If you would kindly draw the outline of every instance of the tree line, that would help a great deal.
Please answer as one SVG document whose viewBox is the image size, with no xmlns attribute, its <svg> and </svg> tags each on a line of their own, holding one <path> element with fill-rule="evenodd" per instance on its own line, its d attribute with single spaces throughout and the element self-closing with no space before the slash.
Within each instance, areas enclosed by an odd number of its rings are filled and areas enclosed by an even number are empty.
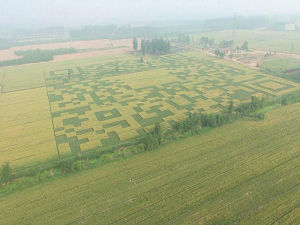
<svg viewBox="0 0 300 225">
<path fill-rule="evenodd" d="M 188 46 L 191 42 L 191 38 L 190 35 L 183 34 L 179 34 L 178 37 L 178 42 L 182 44 L 187 44 Z"/>
<path fill-rule="evenodd" d="M 216 54 L 217 56 L 222 58 L 222 52 L 221 54 L 222 49 L 229 49 L 237 51 L 244 50 L 244 51 L 248 51 L 248 41 L 244 41 L 241 46 L 237 45 L 238 46 L 234 47 L 234 40 L 223 40 L 218 43 L 216 43 L 215 39 L 204 36 L 199 38 L 196 38 L 187 34 L 179 34 L 177 38 L 177 42 L 183 44 L 188 44 L 186 45 L 193 44 L 200 45 L 201 47 L 205 49 L 212 48 L 219 50 L 220 51 Z"/>
<path fill-rule="evenodd" d="M 214 53 L 217 57 L 218 58 L 224 58 L 225 56 L 225 50 L 226 52 L 228 48 L 229 49 L 233 51 L 239 51 L 241 50 L 248 51 L 248 41 L 244 41 L 242 45 L 240 46 L 236 46 L 235 50 L 233 47 L 234 43 L 234 41 L 232 40 L 228 41 L 224 40 L 220 42 L 219 45 L 220 48 L 215 49 L 214 52 Z M 232 52 L 230 56 L 231 58 L 232 56 Z"/>
<path fill-rule="evenodd" d="M 187 134 L 194 135 L 200 133 L 203 128 L 214 128 L 219 127 L 225 124 L 231 123 L 239 119 L 246 117 L 251 117 L 259 119 L 264 119 L 264 113 L 255 113 L 260 109 L 264 107 L 266 102 L 264 98 L 259 98 L 254 96 L 251 98 L 251 102 L 243 103 L 235 107 L 232 100 L 227 107 L 222 112 L 209 114 L 205 113 L 188 113 L 187 117 L 183 120 L 174 123 L 171 129 L 163 130 L 158 122 L 156 123 L 154 129 L 150 132 L 146 134 L 144 138 L 140 141 L 139 148 L 142 151 L 150 151 L 155 149 L 161 145 L 169 142 L 177 137 L 182 136 Z"/>
<path fill-rule="evenodd" d="M 171 45 L 169 40 L 165 40 L 161 38 L 160 39 L 156 38 L 155 39 L 149 40 L 142 39 L 141 42 L 141 47 L 140 45 L 141 53 L 144 55 L 148 54 L 155 55 L 161 55 L 170 53 L 171 49 Z M 138 48 L 138 41 L 135 37 L 133 40 L 133 47 L 137 52 Z"/>
<path fill-rule="evenodd" d="M 214 128 L 219 127 L 225 124 L 233 123 L 235 121 L 243 118 L 248 117 L 260 120 L 264 119 L 265 115 L 262 109 L 267 106 L 276 104 L 285 105 L 291 104 L 296 102 L 300 102 L 300 92 L 284 95 L 278 98 L 273 99 L 259 98 L 255 96 L 251 96 L 251 101 L 249 102 L 242 103 L 236 106 L 235 107 L 232 100 L 228 105 L 223 111 L 216 113 L 189 113 L 185 119 L 174 123 L 171 129 L 162 129 L 159 123 L 156 123 L 154 129 L 146 134 L 144 138 L 142 138 L 139 145 L 139 149 L 142 151 L 150 151 L 155 149 L 159 147 L 160 145 L 168 143 L 181 136 L 199 134 L 203 128 Z"/>
<path fill-rule="evenodd" d="M 202 38 L 198 39 L 197 44 L 201 45 L 206 48 L 211 47 L 213 47 L 215 43 L 215 40 L 212 38 L 204 37 L 200 37 Z"/>
<path fill-rule="evenodd" d="M 189 45 L 189 44 L 193 44 L 200 45 L 206 48 L 211 47 L 213 47 L 215 44 L 215 39 L 213 38 L 205 37 L 197 38 L 187 34 L 179 34 L 177 38 L 178 43 Z"/>
<path fill-rule="evenodd" d="M 229 48 L 233 49 L 234 45 L 234 41 L 232 40 L 226 41 L 228 40 L 224 40 L 220 42 L 219 46 L 222 48 Z M 236 46 L 235 50 L 241 50 L 248 51 L 248 41 L 244 41 L 242 45 L 240 46 Z"/>
<path fill-rule="evenodd" d="M 223 50 L 217 49 L 214 51 L 214 53 L 217 57 L 218 58 L 224 58 L 225 56 L 225 52 Z"/>
<path fill-rule="evenodd" d="M 237 46 L 237 48 L 235 49 L 240 50 L 248 51 L 248 41 L 244 41 L 242 45 L 241 46 Z"/>
<path fill-rule="evenodd" d="M 232 40 L 226 41 L 228 40 L 224 40 L 220 42 L 219 46 L 222 48 L 232 48 L 234 44 L 234 41 Z"/>
</svg>

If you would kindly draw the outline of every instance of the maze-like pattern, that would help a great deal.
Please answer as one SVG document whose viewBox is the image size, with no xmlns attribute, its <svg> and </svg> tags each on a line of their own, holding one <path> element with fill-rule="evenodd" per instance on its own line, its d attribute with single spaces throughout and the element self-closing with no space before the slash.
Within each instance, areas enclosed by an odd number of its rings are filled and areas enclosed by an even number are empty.
<svg viewBox="0 0 300 225">
<path fill-rule="evenodd" d="M 57 145 L 60 154 L 72 152 L 76 154 L 80 152 L 102 146 L 112 145 L 134 137 L 153 125 L 157 122 L 161 122 L 166 125 L 182 117 L 188 112 L 198 111 L 203 112 L 217 112 L 226 106 L 231 99 L 237 102 L 248 100 L 253 95 L 278 95 L 300 88 L 294 84 L 279 78 L 274 78 L 256 71 L 247 71 L 239 68 L 221 64 L 217 61 L 207 60 L 181 55 L 170 55 L 155 59 L 147 64 L 138 63 L 138 61 L 117 61 L 50 72 L 46 79 L 47 89 L 51 107 Z"/>
</svg>

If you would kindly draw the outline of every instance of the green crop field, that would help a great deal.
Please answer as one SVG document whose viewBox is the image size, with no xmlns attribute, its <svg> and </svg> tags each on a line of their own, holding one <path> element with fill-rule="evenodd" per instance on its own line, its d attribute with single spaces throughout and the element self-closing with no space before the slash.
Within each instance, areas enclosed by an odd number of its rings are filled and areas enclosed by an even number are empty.
<svg viewBox="0 0 300 225">
<path fill-rule="evenodd" d="M 61 179 L 39 185 L 10 195 L 0 199 L 0 224 L 103 224 L 165 224 L 201 224 L 219 221 L 226 221 L 232 224 L 299 224 L 299 193 L 299 149 L 300 107 L 299 103 L 293 105 L 282 107 L 266 114 L 265 121 L 242 121 L 214 129 L 201 135 L 178 141 L 153 152 L 144 153 L 107 164 L 103 166 Z"/>
<path fill-rule="evenodd" d="M 295 31 L 284 32 L 282 31 L 258 30 L 223 30 L 225 31 L 220 31 L 201 33 L 197 36 L 201 37 L 205 37 L 214 38 L 218 42 L 225 40 L 234 40 L 235 45 L 241 45 L 245 41 L 249 41 L 249 48 L 252 49 L 267 51 L 273 51 L 290 53 L 299 54 L 300 52 L 300 33 Z"/>
<path fill-rule="evenodd" d="M 271 56 L 271 59 L 266 58 L 263 63 L 262 66 L 263 68 L 271 73 L 277 74 L 280 77 L 296 82 L 300 83 L 300 58 L 284 58 L 276 57 L 272 58 Z"/>
<path fill-rule="evenodd" d="M 151 128 L 157 122 L 161 122 L 163 126 L 170 126 L 173 122 L 185 116 L 187 112 L 216 112 L 223 109 L 232 99 L 236 104 L 249 100 L 251 96 L 277 96 L 300 89 L 300 85 L 280 78 L 275 77 L 228 62 L 203 55 L 197 52 L 189 52 L 149 58 L 146 63 L 140 63 L 139 57 L 131 55 L 121 55 L 55 63 L 43 63 L 0 69 L 0 74 L 4 74 L 2 81 L 3 92 L 0 97 L 5 102 L 9 101 L 11 95 L 15 95 L 8 110 L 4 104 L 0 105 L 0 113 L 17 110 L 17 103 L 24 95 L 28 97 L 24 103 L 28 114 L 40 113 L 45 115 L 42 120 L 32 121 L 35 126 L 34 133 L 44 132 L 45 148 L 37 154 L 27 153 L 24 157 L 25 161 L 52 156 L 72 153 L 77 154 L 83 151 L 111 145 L 129 140 Z M 18 150 L 8 150 L 6 146 L 7 140 L 0 141 L 0 147 L 4 148 L 5 156 L 0 159 L 0 163 L 5 162 L 15 154 L 14 160 L 10 161 L 21 163 L 24 159 L 18 156 Z M 18 124 L 5 125 L 5 117 L 0 118 L 0 132 L 4 133 L 9 128 L 11 132 L 23 123 L 28 123 L 25 115 L 18 118 Z M 16 144 L 14 149 L 22 148 L 23 145 L 32 146 L 30 128 L 28 134 L 23 132 L 12 137 L 17 141 L 22 138 L 20 145 Z M 54 139 L 56 144 L 47 145 L 48 141 L 52 143 Z M 49 130 L 46 135 L 43 129 Z M 30 97 L 34 100 L 30 103 Z M 40 108 L 41 103 L 45 106 Z"/>
</svg>

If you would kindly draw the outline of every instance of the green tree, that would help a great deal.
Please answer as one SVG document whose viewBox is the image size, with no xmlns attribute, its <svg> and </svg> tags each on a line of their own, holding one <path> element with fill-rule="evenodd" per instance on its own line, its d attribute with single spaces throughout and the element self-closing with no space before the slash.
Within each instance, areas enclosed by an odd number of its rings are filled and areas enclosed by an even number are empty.
<svg viewBox="0 0 300 225">
<path fill-rule="evenodd" d="M 225 57 L 225 53 L 223 51 L 219 50 L 215 50 L 214 52 L 217 57 L 220 58 L 224 58 Z"/>
<path fill-rule="evenodd" d="M 242 49 L 246 51 L 248 51 L 248 41 L 244 41 L 244 42 L 241 48 Z"/>
<path fill-rule="evenodd" d="M 148 54 L 158 55 L 165 54 L 169 53 L 170 51 L 171 45 L 170 47 L 170 42 L 169 40 L 159 39 L 155 39 L 151 40 L 146 40 L 148 41 L 142 40 L 141 45 L 141 50 L 143 55 Z"/>
<path fill-rule="evenodd" d="M 289 104 L 289 100 L 288 96 L 282 96 L 281 99 L 281 105 L 288 105 Z"/>
<path fill-rule="evenodd" d="M 186 44 L 188 44 L 189 46 L 190 42 L 190 36 L 188 34 L 186 37 Z"/>
<path fill-rule="evenodd" d="M 133 41 L 133 47 L 136 52 L 138 48 L 138 42 L 137 38 L 134 38 Z"/>
<path fill-rule="evenodd" d="M 167 45 L 166 52 L 169 53 L 170 53 L 171 48 L 171 44 L 169 40 L 167 43 Z"/>
<path fill-rule="evenodd" d="M 221 51 L 220 54 L 220 58 L 224 58 L 225 56 L 225 52 Z"/>
<path fill-rule="evenodd" d="M 218 59 L 219 55 L 219 50 L 215 50 L 214 52 Z"/>
<path fill-rule="evenodd" d="M 228 113 L 231 114 L 233 113 L 234 109 L 234 104 L 232 100 L 231 100 L 228 107 Z"/>
<path fill-rule="evenodd" d="M 213 39 L 209 39 L 207 42 L 210 47 L 212 47 L 214 45 L 214 41 L 216 41 L 212 38 Z"/>
<path fill-rule="evenodd" d="M 162 130 L 160 124 L 161 123 L 156 122 L 158 123 L 155 123 L 154 133 L 154 137 L 157 138 L 159 145 L 162 144 Z"/>
<path fill-rule="evenodd" d="M 12 176 L 11 173 L 11 169 L 9 163 L 4 163 L 6 164 L 2 165 L 1 176 L 1 181 L 5 183 L 6 183 L 10 181 Z"/>
<path fill-rule="evenodd" d="M 141 50 L 143 55 L 147 54 L 146 53 L 146 44 L 145 40 L 142 40 L 141 43 Z"/>
<path fill-rule="evenodd" d="M 263 98 L 261 101 L 258 97 L 255 96 L 252 96 L 251 99 L 251 108 L 254 112 L 255 111 L 263 107 L 263 100 L 264 102 Z"/>
</svg>

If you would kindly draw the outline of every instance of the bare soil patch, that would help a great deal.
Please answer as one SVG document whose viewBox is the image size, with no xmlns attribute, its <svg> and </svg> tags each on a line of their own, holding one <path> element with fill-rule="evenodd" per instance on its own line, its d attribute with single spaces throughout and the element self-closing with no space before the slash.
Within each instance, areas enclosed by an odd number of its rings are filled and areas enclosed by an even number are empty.
<svg viewBox="0 0 300 225">
<path fill-rule="evenodd" d="M 61 55 L 54 56 L 54 60 L 51 61 L 54 62 L 68 60 L 75 59 L 86 58 L 95 56 L 99 56 L 108 54 L 117 53 L 123 53 L 127 52 L 131 50 L 130 48 L 114 48 L 116 49 L 98 50 L 86 52 L 76 53 L 71 54 Z"/>
<path fill-rule="evenodd" d="M 19 56 L 15 55 L 14 51 L 10 50 L 12 49 L 9 49 L 5 50 L 0 50 L 0 61 L 2 61 L 14 59 L 22 58 L 22 56 Z"/>
<path fill-rule="evenodd" d="M 40 49 L 49 49 L 70 48 L 74 48 L 80 50 L 85 49 L 89 49 L 92 51 L 86 52 L 78 53 L 59 56 L 55 57 L 54 61 L 62 60 L 67 59 L 78 58 L 83 57 L 87 57 L 96 55 L 107 54 L 108 51 L 113 52 L 123 51 L 126 49 L 131 51 L 132 45 L 132 40 L 130 39 L 108 40 L 110 39 L 99 39 L 101 40 L 79 41 L 61 42 L 44 44 L 40 44 L 21 46 L 14 47 L 6 50 L 0 50 L 0 61 L 21 58 L 20 56 L 15 55 L 15 51 L 19 50 Z M 107 49 L 105 50 L 98 50 L 96 49 Z M 75 55 L 73 56 L 71 58 L 71 55 Z M 95 49 L 95 51 L 91 50 Z"/>
</svg>

